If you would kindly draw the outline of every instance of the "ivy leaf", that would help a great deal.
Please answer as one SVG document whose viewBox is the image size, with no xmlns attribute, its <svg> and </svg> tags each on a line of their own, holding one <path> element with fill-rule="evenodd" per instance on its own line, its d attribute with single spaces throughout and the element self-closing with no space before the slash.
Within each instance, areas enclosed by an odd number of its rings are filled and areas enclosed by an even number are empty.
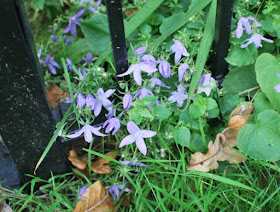
<svg viewBox="0 0 280 212">
<path fill-rule="evenodd" d="M 274 161 L 280 160 L 280 156 L 279 152 L 280 146 L 280 115 L 275 111 L 271 110 L 267 110 L 258 114 L 257 119 L 257 124 L 250 124 L 243 126 L 238 135 L 237 140 L 238 147 L 241 151 L 257 160 Z"/>
<path fill-rule="evenodd" d="M 271 103 L 279 112 L 280 110 L 280 103 L 279 105 L 280 99 L 280 93 L 277 93 L 274 89 L 275 86 L 280 83 L 280 77 L 277 76 L 278 73 L 280 73 L 280 58 L 267 53 L 264 53 L 258 57 L 255 66 L 255 68 L 258 82 L 261 87 L 262 91 L 264 92 Z"/>
<path fill-rule="evenodd" d="M 256 80 L 256 75 L 254 70 L 254 66 L 246 66 L 244 67 L 230 67 L 230 71 L 223 81 L 222 85 L 224 89 L 224 93 L 228 95 L 235 95 L 241 92 L 254 87 L 258 86 L 258 84 Z M 250 93 L 252 95 L 254 95 L 256 91 L 254 91 Z M 244 93 L 245 96 L 249 95 L 245 93 Z"/>
<path fill-rule="evenodd" d="M 275 109 L 271 104 L 264 93 L 262 92 L 260 92 L 257 96 L 254 101 L 254 107 L 257 114 L 264 111 L 265 110 L 273 110 Z"/>
<path fill-rule="evenodd" d="M 254 63 L 258 55 L 258 53 L 257 48 L 253 45 L 249 45 L 249 46 L 245 48 L 241 48 L 240 45 L 233 45 L 230 49 L 228 56 L 225 59 L 228 63 L 234 66 L 242 67 L 243 66 L 247 66 Z"/>
<path fill-rule="evenodd" d="M 152 115 L 153 115 L 155 119 L 164 120 L 168 118 L 172 113 L 169 109 L 165 108 L 163 105 L 159 105 L 157 106 L 153 106 L 152 109 Z"/>
<path fill-rule="evenodd" d="M 190 133 L 189 129 L 183 126 L 180 127 L 175 129 L 174 132 L 174 138 L 175 142 L 181 145 L 182 146 L 189 147 L 190 143 Z"/>
</svg>

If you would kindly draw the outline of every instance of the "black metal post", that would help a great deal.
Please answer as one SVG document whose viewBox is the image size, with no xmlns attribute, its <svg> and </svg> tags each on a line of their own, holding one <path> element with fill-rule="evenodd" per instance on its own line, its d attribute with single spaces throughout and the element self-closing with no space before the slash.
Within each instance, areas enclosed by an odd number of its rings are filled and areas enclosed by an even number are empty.
<svg viewBox="0 0 280 212">
<path fill-rule="evenodd" d="M 31 31 L 22 0 L 0 0 L 1 9 L 0 10 L 0 24 L 1 28 L 0 35 L 0 109 L 0 133 L 19 171 L 24 182 L 31 179 L 23 174 L 33 174 L 34 169 L 36 164 L 51 138 L 54 132 L 54 121 L 46 100 L 44 90 L 41 70 L 34 45 Z M 55 174 L 66 173 L 69 169 L 63 153 L 63 144 L 60 142 L 56 142 L 51 149 L 37 171 L 37 176 L 46 179 L 50 177 L 50 170 Z"/>
<path fill-rule="evenodd" d="M 213 75 L 220 84 L 224 77 L 228 72 L 228 65 L 226 61 L 225 62 L 225 58 L 228 54 L 229 48 L 229 43 L 231 24 L 232 19 L 233 9 L 234 0 L 218 0 L 217 8 L 216 23 L 216 29 L 214 42 L 215 54 L 215 63 L 214 67 L 212 71 Z"/>
<path fill-rule="evenodd" d="M 128 68 L 127 52 L 125 36 L 124 25 L 123 20 L 122 9 L 121 0 L 106 0 L 107 15 L 111 37 L 113 52 L 115 63 L 117 74 L 120 74 L 125 72 Z M 128 75 L 122 79 L 128 80 L 130 80 L 129 79 Z"/>
</svg>

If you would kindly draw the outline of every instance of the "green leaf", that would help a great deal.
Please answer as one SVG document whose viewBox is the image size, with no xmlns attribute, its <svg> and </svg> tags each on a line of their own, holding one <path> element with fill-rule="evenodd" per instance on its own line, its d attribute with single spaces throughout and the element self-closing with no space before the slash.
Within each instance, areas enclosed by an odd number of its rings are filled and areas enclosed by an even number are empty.
<svg viewBox="0 0 280 212">
<path fill-rule="evenodd" d="M 149 35 L 152 31 L 152 27 L 148 24 L 143 24 L 142 26 L 141 24 L 140 31 L 141 33 L 145 35 Z"/>
<path fill-rule="evenodd" d="M 279 105 L 280 99 L 280 93 L 277 93 L 274 89 L 275 86 L 280 83 L 280 78 L 276 75 L 280 73 L 280 57 L 276 57 L 270 54 L 266 53 L 264 53 L 258 57 L 256 62 L 255 67 L 257 78 L 257 80 L 260 85 L 263 92 L 264 92 L 271 103 L 279 112 L 280 110 L 280 103 Z"/>
<path fill-rule="evenodd" d="M 263 92 L 260 92 L 256 97 L 254 101 L 254 110 L 255 110 L 257 114 L 264 111 L 265 110 L 273 110 L 275 109 L 269 101 L 266 96 Z"/>
<path fill-rule="evenodd" d="M 237 96 L 233 96 L 231 95 L 229 96 L 225 96 L 218 99 L 220 109 L 222 114 L 226 124 L 227 123 L 228 123 L 230 116 L 231 112 L 243 101 L 245 100 Z"/>
<path fill-rule="evenodd" d="M 188 92 L 190 99 L 189 97 L 187 105 L 190 105 L 189 104 L 194 93 L 197 85 L 199 81 L 201 75 L 204 69 L 205 64 L 207 60 L 213 40 L 215 31 L 216 10 L 217 6 L 217 0 L 212 0 L 211 6 L 208 15 L 206 22 L 206 24 L 202 38 L 199 50 L 195 64 L 195 69 L 190 85 L 189 92 Z M 193 10 L 197 6 L 193 6 Z M 201 0 L 199 5 L 202 4 Z M 202 1 L 205 2 L 207 1 Z"/>
<path fill-rule="evenodd" d="M 132 121 L 137 125 L 139 125 L 141 122 L 143 118 L 138 112 L 138 108 L 133 108 L 135 109 L 131 109 L 129 112 L 129 120 Z"/>
<path fill-rule="evenodd" d="M 222 85 L 224 89 L 224 93 L 228 95 L 234 95 L 239 94 L 239 93 L 248 89 L 253 88 L 258 86 L 258 84 L 256 80 L 256 75 L 254 70 L 254 66 L 250 65 L 252 66 L 238 67 L 230 67 L 230 71 L 223 81 Z M 252 92 L 251 91 L 251 96 L 255 95 L 256 90 Z M 248 94 L 249 93 L 245 93 L 242 95 L 247 96 Z"/>
<path fill-rule="evenodd" d="M 203 96 L 198 95 L 194 101 L 190 106 L 189 109 L 189 113 L 192 118 L 197 118 L 203 116 L 205 114 L 207 107 L 207 99 L 202 97 Z"/>
<path fill-rule="evenodd" d="M 168 118 L 172 113 L 169 109 L 166 108 L 162 105 L 156 105 L 158 106 L 153 106 L 152 109 L 152 115 L 153 115 L 155 119 L 164 120 Z"/>
<path fill-rule="evenodd" d="M 137 111 L 138 109 L 138 113 L 139 115 L 144 117 L 147 118 L 153 119 L 154 117 L 153 116 L 147 108 L 138 108 Z"/>
<path fill-rule="evenodd" d="M 142 104 L 145 106 L 151 105 L 155 104 L 158 99 L 158 98 L 159 97 L 155 96 L 148 95 L 144 97 L 142 101 Z"/>
<path fill-rule="evenodd" d="M 153 42 L 149 47 L 149 48 L 153 48 L 158 46 L 168 37 L 172 34 L 177 31 L 186 24 L 189 20 L 189 18 L 196 15 L 204 9 L 212 0 L 199 0 L 199 2 L 196 1 L 195 4 L 193 1 L 189 9 L 182 19 L 175 20 L 171 26 L 167 29 L 165 30 L 164 28 L 164 34 L 163 34 L 155 40 Z"/>
<path fill-rule="evenodd" d="M 202 138 L 200 133 L 193 133 L 192 131 L 191 136 L 188 148 L 193 152 L 203 152 L 205 148 L 205 146 L 204 146 Z"/>
<path fill-rule="evenodd" d="M 198 131 L 200 130 L 200 126 L 198 120 L 195 119 L 190 116 L 189 111 L 190 110 L 186 110 L 182 112 L 179 117 L 179 121 L 182 121 L 184 124 L 185 125 L 188 127 Z"/>
<path fill-rule="evenodd" d="M 206 99 L 207 101 L 207 109 L 205 110 L 209 111 L 213 109 L 218 108 L 218 105 L 216 101 L 212 98 L 208 98 Z"/>
<path fill-rule="evenodd" d="M 169 17 L 164 19 L 161 26 L 160 26 L 159 30 L 161 34 L 163 34 L 169 31 L 169 29 L 173 27 L 175 25 L 173 24 L 179 21 L 177 20 L 184 20 L 184 19 L 186 15 L 184 12 L 180 12 L 182 13 L 178 13 L 173 15 Z"/>
<path fill-rule="evenodd" d="M 86 39 L 90 41 L 90 48 L 93 49 L 98 52 L 102 52 L 107 46 L 110 41 L 109 31 L 107 17 L 105 14 L 96 14 L 90 20 L 83 22 L 81 22 L 81 29 Z"/>
<path fill-rule="evenodd" d="M 164 19 L 164 16 L 160 14 L 156 13 L 157 14 L 153 14 L 149 19 L 148 22 L 149 24 L 157 26 L 161 24 Z"/>
<path fill-rule="evenodd" d="M 258 55 L 258 53 L 257 49 L 254 44 L 250 44 L 249 46 L 245 48 L 241 48 L 240 45 L 232 45 L 230 48 L 228 56 L 225 59 L 228 63 L 234 66 L 243 67 L 241 66 L 246 66 L 250 65 L 254 63 Z"/>
<path fill-rule="evenodd" d="M 271 110 L 267 110 L 258 114 L 257 119 L 257 124 L 248 124 L 242 127 L 238 135 L 237 140 L 238 147 L 241 151 L 257 160 L 262 160 L 274 162 L 275 161 L 280 160 L 280 156 L 279 152 L 280 146 L 280 115 L 275 111 Z"/>
<path fill-rule="evenodd" d="M 175 142 L 181 145 L 182 146 L 188 147 L 189 146 L 190 138 L 190 132 L 188 128 L 181 126 L 183 127 L 176 128 L 174 131 L 174 138 Z"/>
</svg>

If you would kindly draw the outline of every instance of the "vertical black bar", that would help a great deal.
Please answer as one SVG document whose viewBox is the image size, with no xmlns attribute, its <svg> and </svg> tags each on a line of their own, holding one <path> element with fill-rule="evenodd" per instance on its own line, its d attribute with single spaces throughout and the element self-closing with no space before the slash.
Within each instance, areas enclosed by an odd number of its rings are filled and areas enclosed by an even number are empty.
<svg viewBox="0 0 280 212">
<path fill-rule="evenodd" d="M 52 137 L 54 130 L 54 121 L 47 103 L 45 96 L 40 65 L 35 50 L 31 31 L 22 0 L 0 0 L 1 9 L 0 12 L 0 24 L 1 28 L 0 33 L 0 106 L 0 133 L 15 163 L 21 174 L 23 181 L 30 180 L 23 174 L 33 174 L 35 166 L 41 155 Z M 63 143 L 56 142 L 37 171 L 37 176 L 46 179 L 50 177 L 50 170 L 55 174 L 61 174 L 69 171 L 63 152 Z"/>
<path fill-rule="evenodd" d="M 223 79 L 223 78 L 228 72 L 228 65 L 224 58 L 228 55 L 230 33 L 233 10 L 233 8 L 234 0 L 218 0 L 217 10 L 216 23 L 216 29 L 214 42 L 215 46 L 215 64 L 212 72 L 215 79 L 217 79 L 220 84 Z"/>
<path fill-rule="evenodd" d="M 125 36 L 123 19 L 122 10 L 121 0 L 106 0 L 107 15 L 111 37 L 113 52 L 115 63 L 117 74 L 119 74 L 123 73 L 128 69 L 127 52 Z M 129 79 L 128 75 L 123 79 L 128 80 L 130 80 Z"/>
</svg>

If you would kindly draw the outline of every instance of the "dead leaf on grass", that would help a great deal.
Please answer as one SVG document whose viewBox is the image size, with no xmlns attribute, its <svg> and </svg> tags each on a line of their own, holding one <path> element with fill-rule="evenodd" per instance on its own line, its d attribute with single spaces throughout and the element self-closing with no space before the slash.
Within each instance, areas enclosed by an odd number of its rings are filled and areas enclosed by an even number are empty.
<svg viewBox="0 0 280 212">
<path fill-rule="evenodd" d="M 228 126 L 222 133 L 217 134 L 214 144 L 211 140 L 208 145 L 208 149 L 209 149 L 208 153 L 204 155 L 203 153 L 197 152 L 191 156 L 190 166 L 186 170 L 195 170 L 200 171 L 207 172 L 213 169 L 217 169 L 219 165 L 217 161 L 227 161 L 232 164 L 237 162 L 238 164 L 246 159 L 235 151 L 230 148 L 237 146 L 237 136 L 240 130 L 247 122 L 248 117 L 249 117 L 253 110 L 253 103 L 249 102 L 245 102 L 234 109 L 234 110 L 231 114 Z"/>
<path fill-rule="evenodd" d="M 88 176 L 88 158 L 89 157 L 85 156 L 81 158 L 78 156 L 75 150 L 71 150 L 70 149 L 68 158 L 70 162 L 71 160 L 72 165 L 76 167 L 78 171 Z M 104 165 L 110 162 L 110 160 L 101 157 L 96 160 L 97 161 L 91 162 L 91 170 L 96 173 L 99 174 L 107 174 L 112 172 L 112 170 L 108 165 Z M 116 155 L 112 153 L 108 153 L 107 156 L 113 159 L 117 158 L 116 157 Z"/>
<path fill-rule="evenodd" d="M 107 191 L 101 183 L 100 181 L 97 181 L 89 187 L 87 189 L 83 195 L 79 200 L 76 205 L 73 211 L 74 212 L 109 212 L 109 211 L 113 212 L 115 211 L 115 207 L 112 202 L 111 198 Z"/>
</svg>

